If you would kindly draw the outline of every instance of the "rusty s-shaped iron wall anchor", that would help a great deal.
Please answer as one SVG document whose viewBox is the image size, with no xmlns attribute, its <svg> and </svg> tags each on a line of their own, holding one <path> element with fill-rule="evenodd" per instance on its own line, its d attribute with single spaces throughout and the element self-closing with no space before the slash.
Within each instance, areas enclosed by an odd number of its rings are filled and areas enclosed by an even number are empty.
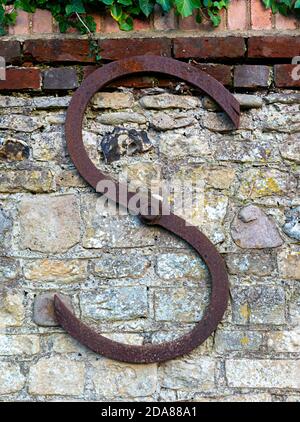
<svg viewBox="0 0 300 422">
<path fill-rule="evenodd" d="M 210 240 L 195 227 L 186 224 L 185 220 L 171 213 L 167 215 L 139 215 L 143 223 L 159 226 L 176 235 L 191 245 L 205 262 L 210 272 L 211 278 L 211 293 L 210 302 L 203 317 L 190 332 L 172 341 L 159 344 L 129 345 L 113 341 L 99 334 L 79 320 L 56 294 L 54 300 L 55 313 L 59 324 L 73 337 L 92 350 L 106 357 L 120 361 L 136 363 L 149 363 L 165 361 L 188 353 L 205 341 L 217 327 L 227 307 L 229 293 L 228 278 L 224 261 Z M 135 74 L 150 73 L 161 74 L 177 78 L 186 82 L 210 96 L 227 114 L 237 129 L 239 124 L 240 110 L 239 104 L 232 94 L 221 84 L 212 77 L 193 66 L 173 59 L 154 56 L 138 56 L 105 65 L 94 72 L 85 80 L 73 96 L 67 113 L 66 126 L 66 135 L 68 150 L 72 160 L 80 174 L 95 190 L 99 182 L 108 180 L 115 184 L 118 199 L 121 185 L 108 176 L 102 173 L 91 161 L 85 149 L 82 136 L 82 124 L 85 112 L 89 102 L 95 93 L 116 79 Z M 128 192 L 126 201 L 120 198 L 119 203 L 130 211 L 129 200 L 135 194 Z M 102 194 L 113 200 L 105 190 Z"/>
</svg>

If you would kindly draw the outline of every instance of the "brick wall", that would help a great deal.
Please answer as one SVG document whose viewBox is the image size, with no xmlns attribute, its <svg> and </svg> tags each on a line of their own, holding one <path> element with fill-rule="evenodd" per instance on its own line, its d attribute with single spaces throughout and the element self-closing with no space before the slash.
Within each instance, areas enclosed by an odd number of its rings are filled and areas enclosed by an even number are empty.
<svg viewBox="0 0 300 422">
<path fill-rule="evenodd" d="M 299 28 L 299 22 L 293 17 L 286 18 L 281 15 L 272 15 L 271 9 L 265 9 L 261 0 L 232 0 L 228 10 L 223 13 L 221 25 L 215 30 L 209 22 L 205 21 L 200 24 L 197 24 L 194 17 L 182 18 L 178 17 L 172 12 L 167 15 L 163 15 L 158 5 L 154 14 L 150 20 L 135 19 L 134 26 L 135 31 L 185 30 L 194 30 L 215 32 L 219 32 L 225 30 L 270 30 L 274 29 L 281 30 L 293 30 Z M 9 29 L 10 35 L 22 35 L 46 33 L 58 33 L 58 28 L 50 12 L 43 10 L 39 10 L 32 14 L 20 11 L 17 21 L 17 25 Z M 121 32 L 116 23 L 110 16 L 98 15 L 93 15 L 97 25 L 97 33 L 116 33 Z"/>
<path fill-rule="evenodd" d="M 299 31 L 287 19 L 271 17 L 255 2 L 236 1 L 228 12 L 227 27 L 236 31 L 198 32 L 190 21 L 176 23 L 177 31 L 137 33 L 98 36 L 103 63 L 137 54 L 157 54 L 183 60 L 211 74 L 235 94 L 242 108 L 240 128 L 235 130 L 213 100 L 175 80 L 154 76 L 122 79 L 93 97 L 84 122 L 83 138 L 91 159 L 97 166 L 115 176 L 127 173 L 136 187 L 160 180 L 203 181 L 203 188 L 189 214 L 191 221 L 209 237 L 226 260 L 230 281 L 230 305 L 218 329 L 203 345 L 187 356 L 159 365 L 133 365 L 114 362 L 96 355 L 71 339 L 54 322 L 51 306 L 54 292 L 61 292 L 84 321 L 111 338 L 134 344 L 153 343 L 172 339 L 189 330 L 201 317 L 209 298 L 210 284 L 206 266 L 186 245 L 167 233 L 141 225 L 134 217 L 113 215 L 111 208 L 103 209 L 96 194 L 79 176 L 67 153 L 64 132 L 65 115 L 73 93 L 83 79 L 98 66 L 89 55 L 88 40 L 75 34 L 43 36 L 53 28 L 49 15 L 39 11 L 40 17 L 22 14 L 14 35 L 0 39 L 0 55 L 5 57 L 8 64 L 6 81 L 0 83 L 0 401 L 134 400 L 255 401 L 300 401 L 300 266 L 299 229 L 300 97 L 297 67 L 291 64 L 292 58 L 300 55 Z M 128 137 L 128 130 L 146 131 L 151 146 L 133 154 L 124 153 L 109 165 L 104 163 L 103 139 L 109 142 L 118 126 L 124 135 Z M 162 22 L 157 15 L 151 24 L 158 30 L 171 26 L 172 16 Z M 273 27 L 273 31 L 240 32 L 249 27 L 254 29 Z M 106 20 L 101 17 L 100 30 Z M 292 31 L 276 31 L 281 27 Z"/>
</svg>

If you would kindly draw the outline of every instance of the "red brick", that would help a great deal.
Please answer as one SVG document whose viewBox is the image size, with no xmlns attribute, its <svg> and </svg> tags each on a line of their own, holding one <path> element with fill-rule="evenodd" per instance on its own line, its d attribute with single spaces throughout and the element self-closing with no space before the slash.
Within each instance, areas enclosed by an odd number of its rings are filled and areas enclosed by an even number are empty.
<svg viewBox="0 0 300 422">
<path fill-rule="evenodd" d="M 300 50 L 300 36 L 260 36 L 250 37 L 248 41 L 248 58 L 287 58 L 291 59 L 296 56 L 299 56 Z"/>
<path fill-rule="evenodd" d="M 147 31 L 151 30 L 152 25 L 151 24 L 151 20 L 149 19 L 135 18 L 133 22 L 133 29 L 137 31 Z"/>
<path fill-rule="evenodd" d="M 6 69 L 6 81 L 0 81 L 0 90 L 19 90 L 36 89 L 40 89 L 41 85 L 41 77 L 40 70 L 36 68 L 16 68 L 12 67 Z"/>
<path fill-rule="evenodd" d="M 154 20 L 153 24 L 155 30 L 165 30 L 174 29 L 178 26 L 176 25 L 177 21 L 174 10 L 173 9 L 168 13 L 163 13 L 161 8 L 159 5 L 155 5 L 154 12 Z"/>
<path fill-rule="evenodd" d="M 216 79 L 221 83 L 226 86 L 231 86 L 232 84 L 232 71 L 231 66 L 227 65 L 219 64 L 203 64 L 199 63 L 201 64 L 195 64 L 196 67 L 203 71 L 207 73 Z"/>
<path fill-rule="evenodd" d="M 274 66 L 274 74 L 275 86 L 279 88 L 300 88 L 300 70 L 296 67 L 300 65 L 284 64 L 279 64 Z M 293 79 L 293 70 L 295 74 Z"/>
<path fill-rule="evenodd" d="M 105 15 L 107 16 L 103 16 L 102 28 L 103 32 L 107 33 L 111 33 L 120 32 L 120 30 L 118 24 L 110 15 Z"/>
<path fill-rule="evenodd" d="M 240 58 L 244 56 L 245 52 L 245 42 L 243 37 L 228 36 L 226 37 L 180 37 L 174 39 L 174 54 L 176 58 L 200 58 L 204 59 L 213 58 L 223 59 L 232 58 Z"/>
<path fill-rule="evenodd" d="M 139 55 L 143 55 L 150 54 L 162 56 L 171 56 L 171 40 L 166 38 L 120 38 L 118 39 L 106 39 L 100 40 L 100 53 L 102 58 L 112 60 L 116 60 L 132 56 Z"/>
<path fill-rule="evenodd" d="M 92 57 L 90 57 L 90 49 L 88 40 L 76 39 L 40 39 L 32 40 L 34 39 L 24 41 L 24 53 L 27 58 L 31 58 L 35 61 L 40 62 L 92 62 L 96 60 Z"/>
<path fill-rule="evenodd" d="M 30 58 L 35 61 L 40 62 L 94 62 L 95 58 L 91 56 L 90 48 L 88 40 L 76 39 L 57 39 L 43 40 L 40 39 L 36 40 L 27 40 L 24 44 L 24 52 L 26 59 Z M 119 39 L 104 39 L 99 41 L 101 56 L 105 59 L 115 60 L 132 56 L 139 55 L 151 54 L 169 56 L 171 55 L 171 41 L 166 38 L 121 38 Z"/>
<path fill-rule="evenodd" d="M 269 86 L 270 73 L 270 69 L 268 66 L 260 65 L 240 65 L 235 67 L 234 74 L 234 87 L 239 88 L 265 88 Z"/>
<path fill-rule="evenodd" d="M 30 32 L 31 14 L 28 13 L 22 10 L 17 10 L 18 13 L 15 25 L 9 27 L 9 34 L 12 35 L 25 35 L 30 34 Z"/>
<path fill-rule="evenodd" d="M 32 18 L 32 32 L 35 33 L 52 33 L 53 31 L 52 20 L 52 16 L 51 11 L 38 9 L 33 15 Z"/>
<path fill-rule="evenodd" d="M 248 28 L 248 1 L 246 0 L 231 0 L 228 10 L 228 29 L 231 30 L 247 30 Z"/>
<path fill-rule="evenodd" d="M 297 20 L 297 18 L 291 16 L 287 17 L 278 13 L 275 16 L 275 23 L 276 29 L 283 30 L 292 30 L 296 29 L 298 25 Z"/>
<path fill-rule="evenodd" d="M 5 58 L 6 62 L 9 63 L 15 62 L 21 58 L 21 46 L 19 42 L 18 41 L 14 41 L 8 40 L 10 41 L 4 41 L 0 40 L 0 56 Z"/>
<path fill-rule="evenodd" d="M 250 4 L 251 12 L 251 23 L 252 29 L 257 30 L 273 29 L 272 28 L 272 11 L 270 8 L 266 9 L 261 0 L 251 0 L 251 6 Z"/>
<path fill-rule="evenodd" d="M 186 30 L 199 30 L 200 25 L 196 20 L 196 10 L 194 10 L 193 15 L 184 18 L 180 17 L 178 23 L 179 29 Z"/>
<path fill-rule="evenodd" d="M 102 22 L 101 15 L 98 13 L 92 13 L 91 16 L 93 17 L 96 24 L 96 33 L 100 33 L 102 30 Z"/>
</svg>

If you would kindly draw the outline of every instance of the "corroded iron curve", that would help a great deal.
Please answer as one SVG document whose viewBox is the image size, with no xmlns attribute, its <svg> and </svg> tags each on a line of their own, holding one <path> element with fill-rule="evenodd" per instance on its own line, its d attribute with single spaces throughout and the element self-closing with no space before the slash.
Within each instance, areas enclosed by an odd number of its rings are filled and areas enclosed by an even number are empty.
<svg viewBox="0 0 300 422">
<path fill-rule="evenodd" d="M 188 353 L 205 341 L 216 328 L 222 318 L 227 306 L 229 293 L 227 272 L 223 259 L 208 238 L 195 227 L 186 224 L 185 220 L 173 214 L 168 215 L 140 215 L 141 220 L 146 224 L 159 226 L 173 233 L 191 245 L 203 259 L 211 273 L 211 293 L 210 302 L 203 317 L 190 332 L 173 341 L 159 344 L 149 344 L 140 346 L 123 344 L 102 336 L 80 321 L 64 303 L 57 294 L 54 299 L 55 311 L 58 322 L 71 336 L 94 351 L 109 358 L 125 362 L 140 363 L 162 362 Z M 178 78 L 190 84 L 208 95 L 217 102 L 230 118 L 237 129 L 239 122 L 240 111 L 239 104 L 232 94 L 221 84 L 212 77 L 190 65 L 173 59 L 154 56 L 138 56 L 105 65 L 94 72 L 84 81 L 73 97 L 67 113 L 66 126 L 66 135 L 69 154 L 82 177 L 95 189 L 101 180 L 109 180 L 114 182 L 118 194 L 120 188 L 119 184 L 107 175 L 103 174 L 91 161 L 85 149 L 82 136 L 82 124 L 85 112 L 89 102 L 95 93 L 116 79 L 135 74 L 148 73 L 157 73 Z M 134 193 L 128 192 L 127 200 L 120 198 L 119 204 L 126 207 L 130 212 L 129 201 Z M 107 191 L 99 192 L 109 197 Z"/>
</svg>

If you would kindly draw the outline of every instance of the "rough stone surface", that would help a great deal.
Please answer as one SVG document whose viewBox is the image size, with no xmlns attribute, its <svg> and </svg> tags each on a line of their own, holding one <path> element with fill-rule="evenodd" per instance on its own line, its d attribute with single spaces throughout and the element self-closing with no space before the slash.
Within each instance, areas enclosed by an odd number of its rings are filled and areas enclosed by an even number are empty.
<svg viewBox="0 0 300 422">
<path fill-rule="evenodd" d="M 183 109 L 187 109 L 187 110 L 195 108 L 199 105 L 199 101 L 197 98 L 188 96 L 179 96 L 167 94 L 159 94 L 161 95 L 146 96 L 142 97 L 140 101 L 141 106 L 147 109 L 157 109 L 157 110 L 173 108 Z"/>
<path fill-rule="evenodd" d="M 115 92 L 111 93 L 103 92 L 102 93 L 98 93 L 93 97 L 92 102 L 92 107 L 96 109 L 116 109 L 116 110 L 120 109 L 129 108 L 133 105 L 134 101 L 134 97 L 132 93 L 127 93 Z"/>
<path fill-rule="evenodd" d="M 8 138 L 4 140 L 0 138 L 0 160 L 15 161 L 21 161 L 27 159 L 28 159 L 30 152 L 29 146 L 23 141 L 16 139 L 10 139 Z"/>
<path fill-rule="evenodd" d="M 281 152 L 282 157 L 288 160 L 293 161 L 297 163 L 300 163 L 300 143 L 299 136 L 291 136 L 279 146 L 280 154 Z"/>
<path fill-rule="evenodd" d="M 101 123 L 105 125 L 109 125 L 113 126 L 120 125 L 124 123 L 128 123 L 145 124 L 147 120 L 146 121 L 146 117 L 143 114 L 135 112 L 130 112 L 124 111 L 122 112 L 102 113 L 102 114 L 98 116 L 97 120 Z"/>
<path fill-rule="evenodd" d="M 123 287 L 104 289 L 100 289 L 93 294 L 81 294 L 81 305 L 83 316 L 86 317 L 97 320 L 109 320 L 113 321 L 133 319 L 146 317 L 148 312 L 147 305 L 147 292 L 146 287 L 140 286 L 133 287 Z"/>
<path fill-rule="evenodd" d="M 241 209 L 234 219 L 231 226 L 231 233 L 234 240 L 237 245 L 242 248 L 253 248 L 257 249 L 268 248 L 274 248 L 279 246 L 283 243 L 275 224 L 260 208 L 252 205 L 250 205 L 242 209 Z"/>
<path fill-rule="evenodd" d="M 43 127 L 43 122 L 39 119 L 36 117 L 25 116 L 21 115 L 17 115 L 9 114 L 10 115 L 5 115 L 0 118 L 0 129 L 6 129 L 13 130 L 17 132 L 23 132 L 30 133 L 42 127 Z"/>
<path fill-rule="evenodd" d="M 300 365 L 299 361 L 287 360 L 276 360 L 270 361 L 266 360 L 240 359 L 226 360 L 226 373 L 229 386 L 233 387 L 256 388 L 282 388 L 299 389 L 300 383 Z"/>
<path fill-rule="evenodd" d="M 249 275 L 264 276 L 271 275 L 275 268 L 275 261 L 273 256 L 269 252 L 261 251 L 263 252 L 249 253 L 246 252 L 241 254 L 237 253 L 227 254 L 226 259 L 227 267 L 230 274 L 243 275 L 241 274 Z"/>
<path fill-rule="evenodd" d="M 194 198 L 184 210 L 178 209 L 173 192 L 165 195 L 173 209 L 209 237 L 226 262 L 230 280 L 230 301 L 222 322 L 205 343 L 188 355 L 159 365 L 132 365 L 109 361 L 80 344 L 55 324 L 53 309 L 53 294 L 60 293 L 84 322 L 112 340 L 139 345 L 173 340 L 190 331 L 201 317 L 209 302 L 211 283 L 209 272 L 201 260 L 187 244 L 164 230 L 142 224 L 138 218 L 119 210 L 95 193 L 79 174 L 68 155 L 64 130 L 66 111 L 72 97 L 61 91 L 55 95 L 40 91 L 14 92 L 0 96 L 0 281 L 0 400 L 11 401 L 217 401 L 299 401 L 299 341 L 300 307 L 298 224 L 299 216 L 299 94 L 294 90 L 268 88 L 235 94 L 241 105 L 241 121 L 239 129 L 235 130 L 226 115 L 208 98 L 177 81 L 143 76 L 116 82 L 93 98 L 83 121 L 83 139 L 90 157 L 98 168 L 114 177 L 129 180 L 131 189 L 171 185 L 181 193 L 184 185 Z M 26 40 L 24 47 L 26 63 L 44 61 L 56 68 L 81 59 L 88 61 L 88 40 L 78 43 L 72 37 L 68 40 Z M 185 55 L 184 48 L 192 48 L 196 56 L 241 57 L 245 54 L 243 38 L 208 37 L 207 46 L 202 35 L 176 42 L 175 53 Z M 159 52 L 170 54 L 172 39 L 131 40 L 127 39 L 105 39 L 103 54 L 109 57 L 123 57 L 133 52 L 143 54 L 153 47 Z M 151 142 L 151 149 L 126 143 L 117 161 L 105 162 L 100 142 L 117 128 L 123 133 L 145 133 Z M 195 63 L 189 64 L 201 69 L 231 86 L 236 64 Z M 76 65 L 76 71 L 85 75 L 97 66 L 90 66 L 80 70 Z"/>
<path fill-rule="evenodd" d="M 32 355 L 36 354 L 40 352 L 40 342 L 38 336 L 28 335 L 0 335 L 0 356 L 21 355 Z"/>
<path fill-rule="evenodd" d="M 285 279 L 289 279 L 300 280 L 300 247 L 296 247 L 290 250 L 281 250 L 278 255 L 278 267 L 280 276 Z"/>
<path fill-rule="evenodd" d="M 26 279 L 36 282 L 55 282 L 68 283 L 82 281 L 85 279 L 87 272 L 87 262 L 78 260 L 65 260 L 61 261 L 57 260 L 52 260 L 44 259 L 46 260 L 27 261 L 23 267 L 23 272 Z"/>
<path fill-rule="evenodd" d="M 19 365 L 14 363 L 6 362 L 0 362 L 0 395 L 15 393 L 21 390 L 25 383 L 25 376 L 21 372 Z"/>
<path fill-rule="evenodd" d="M 201 384 L 201 391 L 209 391 L 214 389 L 215 385 L 215 376 L 216 364 L 213 359 L 206 357 L 187 357 L 183 359 L 172 361 L 162 364 L 159 370 L 159 376 L 160 382 L 163 387 L 178 390 L 188 391 L 197 389 Z"/>
<path fill-rule="evenodd" d="M 20 240 L 20 245 L 22 249 L 30 249 L 36 251 L 53 253 L 66 251 L 79 242 L 80 232 L 80 217 L 77 198 L 71 194 L 66 196 L 48 197 L 34 197 L 22 200 L 19 208 L 20 228 L 23 234 Z"/>
<path fill-rule="evenodd" d="M 74 395 L 77 396 L 83 393 L 84 386 L 85 368 L 84 363 L 74 361 L 61 357 L 53 357 L 49 358 L 42 358 L 30 368 L 29 381 L 29 390 L 32 395 L 53 395 L 70 396 Z"/>
<path fill-rule="evenodd" d="M 174 254 L 168 253 L 170 254 L 162 254 L 157 257 L 157 261 L 156 270 L 157 274 L 161 279 L 170 280 L 186 278 L 188 279 L 192 279 L 194 278 L 198 280 L 205 279 L 206 275 L 206 267 L 203 261 L 200 259 L 191 255 L 184 255 Z"/>
<path fill-rule="evenodd" d="M 149 139 L 146 131 L 138 131 L 133 129 L 129 130 L 119 129 L 121 128 L 115 128 L 113 132 L 105 134 L 101 142 L 101 149 L 103 153 L 105 159 L 107 163 L 119 160 L 121 156 L 125 155 L 130 156 L 134 155 L 138 153 L 142 153 L 150 150 L 153 146 Z"/>
<path fill-rule="evenodd" d="M 93 270 L 95 274 L 99 277 L 104 278 L 114 279 L 125 278 L 138 278 L 144 275 L 150 265 L 149 259 L 146 257 L 136 252 L 129 253 L 124 251 L 123 255 L 114 256 L 107 254 L 102 255 L 100 259 L 95 260 L 93 263 Z"/>
<path fill-rule="evenodd" d="M 155 393 L 157 386 L 157 364 L 141 365 L 137 365 L 117 362 L 106 359 L 102 359 L 97 362 L 93 363 L 92 381 L 95 387 L 96 392 L 99 398 L 104 397 L 112 399 L 119 398 L 126 398 L 145 397 L 150 396 Z"/>
<path fill-rule="evenodd" d="M 154 301 L 156 310 L 155 317 L 157 321 L 174 321 L 179 320 L 187 322 L 192 322 L 200 320 L 203 314 L 203 312 L 208 301 L 206 289 L 202 288 L 203 289 L 188 287 L 190 288 L 178 288 L 156 289 Z"/>
<path fill-rule="evenodd" d="M 151 121 L 151 125 L 157 130 L 165 131 L 175 129 L 183 128 L 191 125 L 195 123 L 195 119 L 191 116 L 192 117 L 185 117 L 180 113 L 175 113 L 168 115 L 162 112 L 159 112 L 154 114 Z"/>
<path fill-rule="evenodd" d="M 299 241 L 300 241 L 300 206 L 292 208 L 286 212 L 286 221 L 283 227 L 283 231 L 290 237 Z"/>
<path fill-rule="evenodd" d="M 1 328 L 22 326 L 25 316 L 25 310 L 23 300 L 24 300 L 22 292 L 14 290 L 0 290 L 0 326 Z"/>
<path fill-rule="evenodd" d="M 233 320 L 238 324 L 244 325 L 247 324 L 270 324 L 279 325 L 285 323 L 285 296 L 284 289 L 280 287 L 262 286 L 258 287 L 254 287 L 237 287 L 232 290 L 232 300 Z"/>
<path fill-rule="evenodd" d="M 58 325 L 55 315 L 54 304 L 54 293 L 42 293 L 35 298 L 33 310 L 33 320 L 37 325 L 41 326 L 50 327 Z M 59 294 L 60 298 L 62 298 L 65 304 L 72 310 L 73 310 L 72 302 L 70 298 L 65 296 L 66 295 Z"/>
<path fill-rule="evenodd" d="M 235 352 L 254 351 L 258 351 L 261 346 L 262 346 L 263 338 L 262 334 L 258 332 L 236 331 L 218 330 L 215 337 L 215 348 L 218 353 L 231 352 Z"/>
<path fill-rule="evenodd" d="M 299 353 L 300 349 L 300 332 L 299 327 L 297 330 L 289 331 L 273 332 L 268 335 L 268 346 L 269 350 L 274 352 L 281 353 Z"/>
</svg>

